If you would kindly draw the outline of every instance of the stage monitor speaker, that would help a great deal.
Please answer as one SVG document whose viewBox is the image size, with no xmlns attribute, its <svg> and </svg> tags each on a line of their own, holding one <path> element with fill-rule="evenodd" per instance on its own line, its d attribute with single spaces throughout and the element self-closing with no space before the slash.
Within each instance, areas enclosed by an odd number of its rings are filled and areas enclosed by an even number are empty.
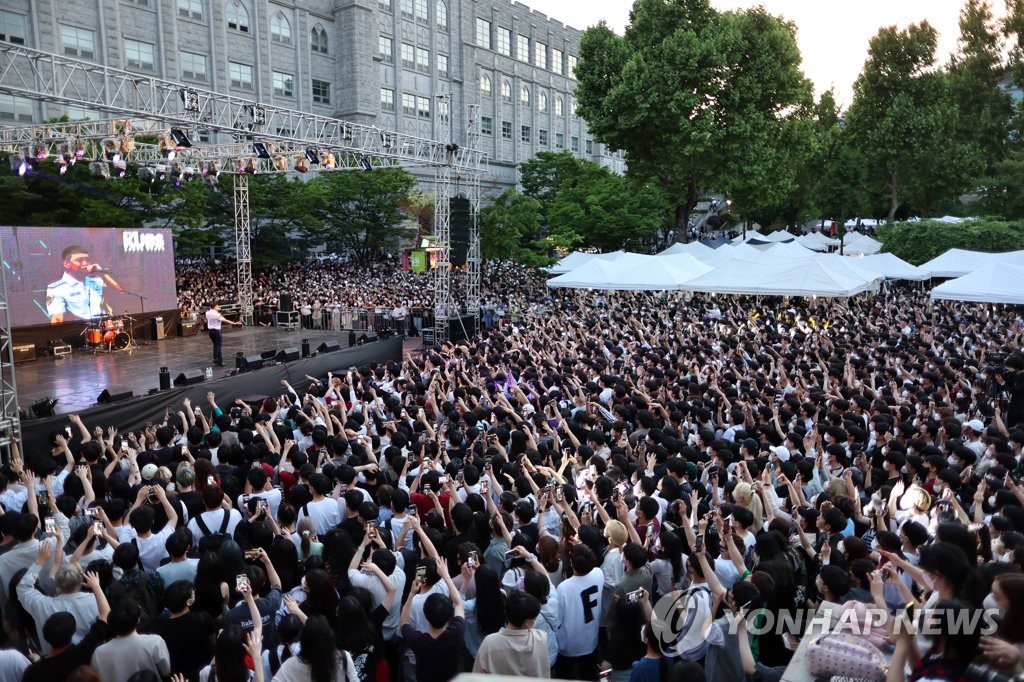
<svg viewBox="0 0 1024 682">
<path fill-rule="evenodd" d="M 54 416 L 55 412 L 54 408 L 58 401 L 49 398 L 45 398 L 32 404 L 30 408 L 31 414 L 36 418 L 50 417 Z"/>
<path fill-rule="evenodd" d="M 275 349 L 271 349 L 269 350 L 265 350 L 260 353 L 260 355 L 264 361 L 273 360 L 278 355 L 278 351 Z"/>
<path fill-rule="evenodd" d="M 468 198 L 460 197 L 452 197 L 449 201 L 450 214 L 451 256 L 451 266 L 460 267 L 466 265 L 469 244 L 470 210 L 470 202 Z"/>
<path fill-rule="evenodd" d="M 13 359 L 15 363 L 37 360 L 37 353 L 35 344 L 25 344 L 12 346 Z"/>
<path fill-rule="evenodd" d="M 195 320 L 182 320 L 177 324 L 179 336 L 186 337 L 197 336 L 199 329 L 199 323 Z"/>
<path fill-rule="evenodd" d="M 290 312 L 294 310 L 292 299 L 290 294 L 281 294 L 279 298 L 278 310 L 282 312 Z"/>
<path fill-rule="evenodd" d="M 245 356 L 238 360 L 239 368 L 241 372 L 254 371 L 260 369 L 264 366 L 264 359 L 261 354 L 255 354 L 251 355 Z"/>
<path fill-rule="evenodd" d="M 302 339 L 301 346 L 301 357 L 306 358 L 310 357 L 311 353 L 311 348 L 310 343 L 308 339 Z"/>
<path fill-rule="evenodd" d="M 159 378 L 159 387 L 160 391 L 170 390 L 171 386 L 171 376 L 168 367 L 160 367 Z"/>
<path fill-rule="evenodd" d="M 358 339 L 356 345 L 363 345 L 369 343 L 376 342 L 379 338 L 377 334 L 372 332 L 370 332 L 361 335 Z"/>
<path fill-rule="evenodd" d="M 203 370 L 199 369 L 187 370 L 184 372 L 178 374 L 173 383 L 175 387 L 192 385 L 202 383 L 205 379 L 205 374 Z"/>
<path fill-rule="evenodd" d="M 103 390 L 99 395 L 97 399 L 97 403 L 104 404 L 115 402 L 132 398 L 134 394 L 132 390 L 123 386 L 112 386 Z"/>
<path fill-rule="evenodd" d="M 276 353 L 276 361 L 281 363 L 294 361 L 300 359 L 300 349 L 297 347 L 288 347 Z"/>
<path fill-rule="evenodd" d="M 341 347 L 338 341 L 334 340 L 329 340 L 321 343 L 316 351 L 319 353 L 325 353 L 339 351 Z"/>
</svg>

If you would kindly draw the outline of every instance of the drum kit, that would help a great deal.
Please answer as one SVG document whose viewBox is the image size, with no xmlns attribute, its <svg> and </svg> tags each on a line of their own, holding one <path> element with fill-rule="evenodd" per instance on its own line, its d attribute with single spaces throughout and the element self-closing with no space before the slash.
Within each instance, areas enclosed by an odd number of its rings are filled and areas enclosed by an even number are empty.
<svg viewBox="0 0 1024 682">
<path fill-rule="evenodd" d="M 94 352 L 102 352 L 107 353 L 129 349 L 136 345 L 132 337 L 132 324 L 136 319 L 126 315 L 119 317 L 105 316 L 95 319 L 88 324 L 82 334 L 85 338 L 87 346 Z"/>
</svg>

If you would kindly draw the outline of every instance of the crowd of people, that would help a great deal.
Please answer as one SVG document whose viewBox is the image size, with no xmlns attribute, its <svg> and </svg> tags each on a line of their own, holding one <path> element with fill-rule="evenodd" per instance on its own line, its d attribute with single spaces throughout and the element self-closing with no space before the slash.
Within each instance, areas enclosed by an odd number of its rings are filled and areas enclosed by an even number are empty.
<svg viewBox="0 0 1024 682">
<path fill-rule="evenodd" d="M 0 600 L 9 648 L 0 651 L 0 680 L 376 682 L 389 680 L 448 681 L 461 671 L 572 679 L 728 681 L 808 679 L 865 670 L 865 679 L 964 681 L 972 664 L 985 675 L 1024 672 L 1024 488 L 1019 482 L 1024 430 L 1024 321 L 1016 308 L 928 301 L 920 290 L 896 286 L 841 302 L 547 290 L 541 277 L 513 264 L 492 263 L 484 273 L 484 327 L 478 337 L 379 365 L 343 370 L 304 385 L 269 387 L 261 404 L 169 404 L 165 421 L 131 433 L 71 416 L 68 429 L 51 433 L 49 451 L 20 453 L 0 471 Z M 359 272 L 309 269 L 310 281 L 288 279 L 293 292 L 320 290 L 328 297 L 425 296 L 394 263 Z M 802 614 L 827 611 L 854 625 L 840 642 L 816 639 Z M 180 289 L 199 301 L 216 294 L 217 274 L 187 274 Z"/>
</svg>

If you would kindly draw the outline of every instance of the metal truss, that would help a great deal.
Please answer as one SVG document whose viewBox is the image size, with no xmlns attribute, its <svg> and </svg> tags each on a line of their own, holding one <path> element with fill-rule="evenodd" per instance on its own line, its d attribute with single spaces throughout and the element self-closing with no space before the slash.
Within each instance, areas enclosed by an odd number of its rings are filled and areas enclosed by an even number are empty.
<svg viewBox="0 0 1024 682">
<path fill-rule="evenodd" d="M 0 301 L 0 454 L 5 462 L 11 462 L 10 445 L 12 441 L 20 442 L 21 428 L 13 354 L 13 341 L 11 333 L 11 326 L 6 277 L 6 268 L 0 268 L 0 294 L 4 297 Z"/>
<path fill-rule="evenodd" d="M 476 168 L 469 171 L 470 212 L 469 239 L 466 270 L 466 298 L 467 312 L 476 318 L 474 328 L 479 329 L 481 273 L 481 262 L 482 258 L 479 234 L 479 223 L 481 175 L 481 168 Z M 479 139 L 479 105 L 471 105 L 469 111 L 469 123 L 467 127 L 467 146 L 471 149 L 476 149 Z"/>
<path fill-rule="evenodd" d="M 434 270 L 434 336 L 436 344 L 441 345 L 449 341 L 449 320 L 453 317 L 457 318 L 459 312 L 453 309 L 452 287 L 450 209 L 452 178 L 452 165 L 443 164 L 435 167 L 434 198 L 434 221 L 435 249 L 436 260 Z M 450 148 L 458 147 L 451 142 L 451 93 L 437 96 L 435 109 L 441 143 Z"/>
<path fill-rule="evenodd" d="M 236 263 L 239 303 L 243 324 L 253 325 L 253 305 L 251 243 L 251 227 L 249 209 L 249 176 L 245 174 L 234 174 L 233 183 L 235 214 L 235 235 Z"/>
</svg>

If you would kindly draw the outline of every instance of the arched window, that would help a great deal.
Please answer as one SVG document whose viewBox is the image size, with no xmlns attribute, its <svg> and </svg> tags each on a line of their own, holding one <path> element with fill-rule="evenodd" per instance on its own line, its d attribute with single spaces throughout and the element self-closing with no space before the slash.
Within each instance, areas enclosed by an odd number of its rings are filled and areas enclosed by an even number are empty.
<svg viewBox="0 0 1024 682">
<path fill-rule="evenodd" d="M 520 103 L 524 106 L 530 106 L 530 91 L 527 85 L 522 85 L 520 92 Z"/>
<path fill-rule="evenodd" d="M 556 96 L 553 101 L 553 106 L 555 116 L 563 116 L 563 100 L 560 96 Z"/>
<path fill-rule="evenodd" d="M 511 85 L 509 81 L 505 80 L 502 84 L 501 92 L 502 100 L 506 102 L 512 102 L 512 90 Z"/>
<path fill-rule="evenodd" d="M 439 30 L 447 31 L 448 27 L 448 23 L 447 6 L 444 0 L 437 0 L 435 7 L 436 19 L 436 24 Z"/>
<path fill-rule="evenodd" d="M 226 21 L 229 29 L 245 33 L 249 33 L 249 15 L 247 10 L 240 0 L 230 0 L 226 7 Z"/>
<path fill-rule="evenodd" d="M 481 74 L 479 84 L 481 96 L 488 96 L 488 97 L 492 95 L 492 85 L 491 80 L 489 76 L 485 74 Z"/>
<path fill-rule="evenodd" d="M 313 52 L 328 53 L 328 39 L 326 30 L 320 25 L 318 24 L 311 29 L 311 40 L 310 47 Z"/>
<path fill-rule="evenodd" d="M 538 107 L 540 112 L 546 112 L 548 108 L 548 98 L 545 92 L 541 91 L 538 95 Z"/>
<path fill-rule="evenodd" d="M 570 97 L 570 113 L 571 117 L 576 118 L 577 116 L 577 101 L 575 97 Z"/>
<path fill-rule="evenodd" d="M 283 44 L 291 44 L 291 32 L 290 25 L 283 12 L 279 11 L 275 14 L 271 16 L 270 25 L 271 38 L 273 42 L 277 42 Z"/>
</svg>

